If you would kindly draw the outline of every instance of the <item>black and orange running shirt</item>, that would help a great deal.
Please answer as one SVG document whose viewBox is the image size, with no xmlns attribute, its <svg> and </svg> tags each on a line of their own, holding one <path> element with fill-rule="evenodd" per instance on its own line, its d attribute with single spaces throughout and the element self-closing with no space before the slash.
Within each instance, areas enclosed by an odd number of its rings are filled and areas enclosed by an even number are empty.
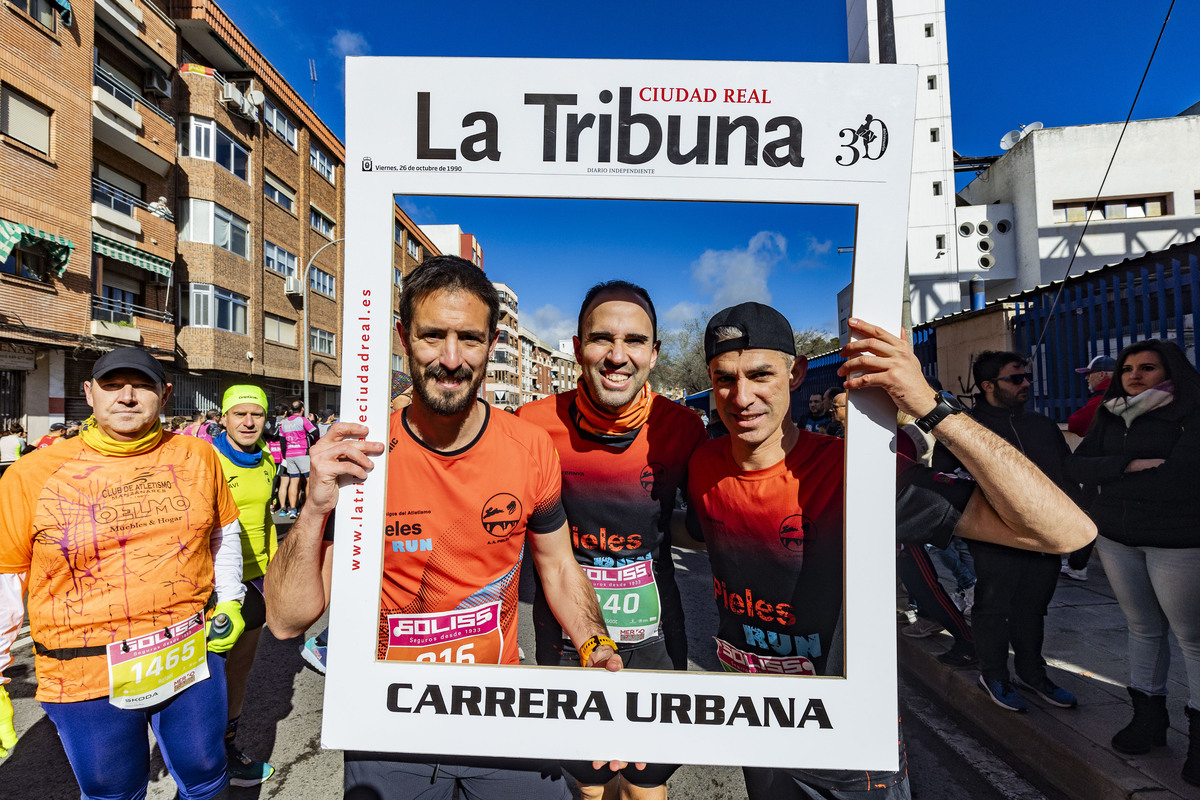
<svg viewBox="0 0 1200 800">
<path fill-rule="evenodd" d="M 797 674 L 822 674 L 842 606 L 844 579 L 844 439 L 800 431 L 797 443 L 781 462 L 761 470 L 745 471 L 733 460 L 729 436 L 710 441 L 697 451 L 689 467 L 689 495 L 709 551 L 718 616 L 718 655 L 726 668 L 752 672 L 777 670 Z"/>
<path fill-rule="evenodd" d="M 689 409 L 662 396 L 652 393 L 650 414 L 643 426 L 623 436 L 598 436 L 581 430 L 575 422 L 577 389 L 522 406 L 518 415 L 549 432 L 561 459 L 563 503 L 566 509 L 574 553 L 596 587 L 610 634 L 621 648 L 635 648 L 677 634 L 686 649 L 682 608 L 671 556 L 670 522 L 678 491 L 685 488 L 688 459 L 707 437 L 700 419 Z M 538 591 L 534 607 L 539 663 L 558 665 L 564 645 L 561 630 Z M 633 567 L 643 565 L 647 574 L 636 574 Z"/>
<path fill-rule="evenodd" d="M 404 421 L 404 412 L 394 412 L 390 418 L 387 488 L 377 649 L 377 660 L 519 664 L 517 633 L 518 582 L 527 532 L 537 535 L 558 531 L 567 522 L 560 498 L 560 463 L 547 433 L 509 414 L 492 414 L 490 406 L 479 436 L 462 450 L 446 453 L 432 450 L 417 439 Z"/>
</svg>

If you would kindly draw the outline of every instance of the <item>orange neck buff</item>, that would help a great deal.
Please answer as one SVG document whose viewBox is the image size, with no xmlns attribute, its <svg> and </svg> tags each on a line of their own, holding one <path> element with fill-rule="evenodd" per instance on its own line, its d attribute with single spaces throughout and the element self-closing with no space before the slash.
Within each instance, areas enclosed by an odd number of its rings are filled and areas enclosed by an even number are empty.
<svg viewBox="0 0 1200 800">
<path fill-rule="evenodd" d="M 653 394 L 647 382 L 630 402 L 618 409 L 612 410 L 602 407 L 594 402 L 584 381 L 580 378 L 576 398 L 576 406 L 579 412 L 577 423 L 584 431 L 597 435 L 605 436 L 620 435 L 639 428 L 645 423 L 649 416 Z"/>
</svg>

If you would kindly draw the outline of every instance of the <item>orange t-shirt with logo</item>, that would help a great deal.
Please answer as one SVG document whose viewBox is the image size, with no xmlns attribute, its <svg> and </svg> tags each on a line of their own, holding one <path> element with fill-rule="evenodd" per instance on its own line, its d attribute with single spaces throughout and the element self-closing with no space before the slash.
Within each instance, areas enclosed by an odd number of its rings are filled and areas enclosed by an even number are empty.
<svg viewBox="0 0 1200 800">
<path fill-rule="evenodd" d="M 377 659 L 519 664 L 517 637 L 517 590 L 527 531 L 536 535 L 552 533 L 565 526 L 566 518 L 560 499 L 561 469 L 553 444 L 546 432 L 507 413 L 493 414 L 490 406 L 478 438 L 458 451 L 443 453 L 428 448 L 410 432 L 400 411 L 392 414 L 390 424 L 386 507 Z"/>
<path fill-rule="evenodd" d="M 0 573 L 29 572 L 29 611 L 31 634 L 40 649 L 96 647 L 140 636 L 182 621 L 203 610 L 215 588 L 210 536 L 215 528 L 233 523 L 239 516 L 212 446 L 195 438 L 165 432 L 162 442 L 147 453 L 123 457 L 104 456 L 85 446 L 79 437 L 63 441 L 63 446 L 33 452 L 8 469 L 0 480 Z M 108 673 L 105 655 L 61 659 L 37 655 L 38 701 L 73 702 L 108 696 Z"/>
</svg>

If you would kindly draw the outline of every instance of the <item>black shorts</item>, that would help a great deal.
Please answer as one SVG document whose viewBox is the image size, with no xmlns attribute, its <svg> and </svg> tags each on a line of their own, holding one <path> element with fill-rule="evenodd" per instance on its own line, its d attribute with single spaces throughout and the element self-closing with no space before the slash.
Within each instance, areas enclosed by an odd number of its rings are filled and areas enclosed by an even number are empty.
<svg viewBox="0 0 1200 800">
<path fill-rule="evenodd" d="M 551 762 L 495 758 L 445 758 L 437 756 L 399 755 L 369 752 L 345 751 L 344 756 L 344 800 L 450 800 L 457 797 L 467 800 L 569 800 L 572 796 L 568 781 L 558 764 Z"/>
<path fill-rule="evenodd" d="M 664 640 L 633 649 L 618 649 L 625 669 L 658 670 L 675 670 Z M 625 781 L 642 788 L 652 788 L 664 785 L 680 765 L 647 764 L 641 771 L 631 764 L 619 772 Z M 618 774 L 606 766 L 595 770 L 591 762 L 563 761 L 563 766 L 579 783 L 590 786 L 605 785 Z M 563 666 L 579 666 L 578 658 L 565 647 L 559 664 Z"/>
<path fill-rule="evenodd" d="M 263 578 L 259 577 L 242 583 L 246 588 L 242 608 L 242 616 L 245 623 L 245 631 L 252 631 L 262 628 L 265 623 L 265 600 L 262 589 L 263 585 Z"/>
</svg>

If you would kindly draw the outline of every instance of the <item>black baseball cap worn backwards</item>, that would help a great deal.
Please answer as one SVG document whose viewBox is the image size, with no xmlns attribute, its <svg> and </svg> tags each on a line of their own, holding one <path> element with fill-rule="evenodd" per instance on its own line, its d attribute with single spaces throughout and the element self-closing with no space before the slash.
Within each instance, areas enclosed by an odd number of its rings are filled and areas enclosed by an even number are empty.
<svg viewBox="0 0 1200 800">
<path fill-rule="evenodd" d="M 721 310 L 713 315 L 708 322 L 704 338 L 705 361 L 709 362 L 716 356 L 727 352 L 746 349 L 766 349 L 779 351 L 794 357 L 796 353 L 794 339 L 790 324 L 782 314 L 773 308 L 757 302 L 747 302 Z M 723 327 L 735 327 L 743 331 L 744 336 L 717 342 L 716 331 Z"/>
<path fill-rule="evenodd" d="M 124 369 L 138 371 L 149 377 L 161 385 L 165 385 L 167 381 L 162 364 L 143 349 L 139 348 L 128 347 L 110 351 L 101 356 L 95 363 L 92 372 L 92 379 L 98 379 L 111 372 Z"/>
</svg>

